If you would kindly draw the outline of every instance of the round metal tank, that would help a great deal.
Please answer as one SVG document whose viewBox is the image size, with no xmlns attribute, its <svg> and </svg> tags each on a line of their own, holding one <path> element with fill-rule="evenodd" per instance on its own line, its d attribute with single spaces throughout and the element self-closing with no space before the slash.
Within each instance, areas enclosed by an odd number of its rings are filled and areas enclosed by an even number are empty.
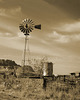
<svg viewBox="0 0 80 100">
<path fill-rule="evenodd" d="M 43 62 L 43 76 L 52 76 L 53 74 L 53 63 L 51 62 Z"/>
</svg>

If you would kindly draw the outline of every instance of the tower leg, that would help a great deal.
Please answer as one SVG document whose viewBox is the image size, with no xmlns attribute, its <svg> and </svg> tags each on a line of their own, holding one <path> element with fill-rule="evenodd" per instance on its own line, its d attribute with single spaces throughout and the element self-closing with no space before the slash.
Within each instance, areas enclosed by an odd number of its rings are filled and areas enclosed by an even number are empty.
<svg viewBox="0 0 80 100">
<path fill-rule="evenodd" d="M 24 53 L 23 65 L 24 66 L 25 66 L 26 60 L 26 51 L 27 39 L 28 36 L 26 34 L 25 38 L 25 42 Z"/>
<path fill-rule="evenodd" d="M 23 54 L 22 66 L 28 65 L 30 60 L 29 58 L 30 54 L 29 46 L 29 42 L 28 35 L 25 35 L 25 42 Z M 26 57 L 27 55 L 27 59 Z"/>
</svg>

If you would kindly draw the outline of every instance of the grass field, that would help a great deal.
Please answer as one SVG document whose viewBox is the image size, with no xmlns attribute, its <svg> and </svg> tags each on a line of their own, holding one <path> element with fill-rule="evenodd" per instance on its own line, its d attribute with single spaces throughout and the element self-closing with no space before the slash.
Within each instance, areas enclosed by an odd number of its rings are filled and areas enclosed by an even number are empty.
<svg viewBox="0 0 80 100">
<path fill-rule="evenodd" d="M 0 79 L 0 100 L 80 100 L 80 86 L 79 84 L 73 85 L 73 86 L 67 83 L 62 82 L 55 80 L 57 81 L 48 81 L 47 84 L 46 89 L 43 89 L 43 79 L 37 79 L 21 78 L 17 78 L 11 77 L 8 79 Z"/>
</svg>

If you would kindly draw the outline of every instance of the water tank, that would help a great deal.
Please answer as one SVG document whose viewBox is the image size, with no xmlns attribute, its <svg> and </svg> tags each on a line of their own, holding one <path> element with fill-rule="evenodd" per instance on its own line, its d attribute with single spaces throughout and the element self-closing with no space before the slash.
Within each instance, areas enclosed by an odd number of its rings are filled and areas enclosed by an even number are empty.
<svg viewBox="0 0 80 100">
<path fill-rule="evenodd" d="M 43 62 L 43 76 L 52 76 L 53 74 L 53 63 L 51 62 Z"/>
</svg>

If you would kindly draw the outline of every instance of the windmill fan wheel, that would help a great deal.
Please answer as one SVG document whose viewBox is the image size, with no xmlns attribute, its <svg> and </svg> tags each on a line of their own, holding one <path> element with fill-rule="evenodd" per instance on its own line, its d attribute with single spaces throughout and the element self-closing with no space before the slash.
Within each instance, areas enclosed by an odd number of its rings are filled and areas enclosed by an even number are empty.
<svg viewBox="0 0 80 100">
<path fill-rule="evenodd" d="M 31 33 L 34 27 L 34 24 L 32 20 L 30 19 L 24 19 L 22 23 L 22 25 L 21 23 L 19 27 L 20 29 L 22 33 L 23 31 L 24 35 L 29 35 L 30 31 Z"/>
</svg>

